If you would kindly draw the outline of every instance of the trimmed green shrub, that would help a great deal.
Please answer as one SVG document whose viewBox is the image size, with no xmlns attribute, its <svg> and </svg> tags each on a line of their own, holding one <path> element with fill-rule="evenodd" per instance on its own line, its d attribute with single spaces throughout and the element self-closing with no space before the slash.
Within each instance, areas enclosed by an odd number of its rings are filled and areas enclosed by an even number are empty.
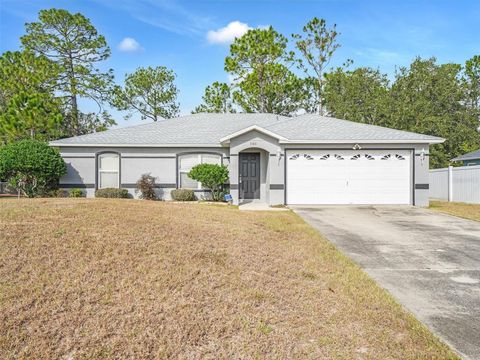
<svg viewBox="0 0 480 360">
<path fill-rule="evenodd" d="M 222 194 L 223 186 L 229 179 L 229 173 L 227 167 L 224 165 L 210 164 L 204 163 L 206 164 L 200 164 L 193 167 L 187 175 L 192 179 L 200 182 L 204 188 L 211 190 L 212 198 L 215 201 L 222 201 Z"/>
<path fill-rule="evenodd" d="M 196 201 L 197 199 L 193 190 L 187 189 L 175 189 L 170 192 L 172 199 L 176 201 Z"/>
<path fill-rule="evenodd" d="M 78 188 L 72 188 L 69 193 L 69 197 L 76 198 L 83 197 L 85 196 L 84 191 Z"/>
<path fill-rule="evenodd" d="M 143 174 L 136 184 L 137 188 L 136 189 L 136 193 L 140 193 L 140 197 L 141 199 L 150 200 L 156 200 L 157 196 L 155 192 L 155 177 L 151 176 L 148 172 L 148 174 Z"/>
<path fill-rule="evenodd" d="M 64 161 L 57 150 L 49 146 L 44 142 L 33 140 L 22 140 L 22 141 L 11 143 L 0 148 L 0 179 L 6 180 L 8 184 L 27 197 L 32 197 L 49 194 L 54 190 L 58 188 L 59 179 L 66 173 L 67 169 Z"/>
<path fill-rule="evenodd" d="M 129 194 L 127 189 L 109 188 L 105 188 L 103 189 L 99 189 L 95 191 L 95 197 L 102 198 L 129 198 Z"/>
</svg>

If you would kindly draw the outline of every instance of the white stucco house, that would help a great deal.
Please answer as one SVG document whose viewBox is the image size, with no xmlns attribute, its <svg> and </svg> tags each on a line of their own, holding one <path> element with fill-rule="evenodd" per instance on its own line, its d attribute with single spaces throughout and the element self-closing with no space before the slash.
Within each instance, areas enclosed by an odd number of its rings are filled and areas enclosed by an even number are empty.
<svg viewBox="0 0 480 360">
<path fill-rule="evenodd" d="M 135 184 L 142 174 L 149 173 L 156 178 L 158 197 L 168 200 L 172 189 L 181 188 L 193 189 L 201 196 L 208 196 L 199 184 L 186 176 L 194 165 L 201 163 L 226 164 L 230 174 L 230 189 L 235 205 L 244 201 L 260 201 L 271 205 L 284 204 L 408 204 L 427 207 L 429 195 L 429 148 L 431 144 L 442 143 L 445 139 L 311 114 L 292 117 L 285 117 L 272 114 L 212 114 L 202 113 L 53 141 L 49 144 L 58 148 L 68 167 L 68 173 L 59 181 L 62 189 L 84 188 L 88 196 L 94 196 L 95 189 L 107 187 L 126 188 L 135 197 Z"/>
</svg>

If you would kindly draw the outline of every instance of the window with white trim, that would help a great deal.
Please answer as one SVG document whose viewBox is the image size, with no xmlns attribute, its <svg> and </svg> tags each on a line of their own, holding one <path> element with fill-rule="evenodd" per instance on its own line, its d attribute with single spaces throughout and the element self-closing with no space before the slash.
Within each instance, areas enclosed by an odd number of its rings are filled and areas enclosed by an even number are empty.
<svg viewBox="0 0 480 360">
<path fill-rule="evenodd" d="M 180 188 L 199 190 L 202 189 L 201 183 L 198 182 L 188 177 L 189 171 L 195 166 L 202 163 L 215 164 L 222 165 L 221 155 L 200 153 L 198 154 L 190 154 L 180 155 L 178 161 L 179 185 Z"/>
<path fill-rule="evenodd" d="M 119 188 L 120 186 L 119 172 L 120 166 L 120 156 L 115 153 L 103 153 L 98 156 L 98 189 L 107 188 Z"/>
</svg>

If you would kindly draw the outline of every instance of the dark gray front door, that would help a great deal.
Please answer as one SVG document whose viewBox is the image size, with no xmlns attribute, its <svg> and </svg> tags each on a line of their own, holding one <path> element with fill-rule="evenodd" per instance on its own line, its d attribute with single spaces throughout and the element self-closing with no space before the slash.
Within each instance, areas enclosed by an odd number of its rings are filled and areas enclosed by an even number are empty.
<svg viewBox="0 0 480 360">
<path fill-rule="evenodd" d="M 260 199 L 260 153 L 240 153 L 239 176 L 240 199 Z"/>
</svg>

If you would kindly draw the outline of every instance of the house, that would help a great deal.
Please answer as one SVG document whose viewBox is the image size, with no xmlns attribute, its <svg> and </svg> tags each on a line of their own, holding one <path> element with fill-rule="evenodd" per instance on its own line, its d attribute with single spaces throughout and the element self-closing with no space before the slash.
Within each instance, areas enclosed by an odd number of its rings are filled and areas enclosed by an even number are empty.
<svg viewBox="0 0 480 360">
<path fill-rule="evenodd" d="M 475 151 L 460 156 L 451 160 L 454 161 L 462 161 L 464 166 L 471 166 L 480 165 L 480 149 Z"/>
<path fill-rule="evenodd" d="M 229 168 L 231 193 L 235 204 L 245 201 L 260 201 L 271 205 L 284 204 L 409 204 L 427 207 L 429 195 L 428 151 L 430 144 L 442 143 L 444 139 L 425 135 L 309 114 L 293 117 L 285 117 L 272 114 L 213 114 L 201 113 L 135 126 L 117 129 L 53 141 L 49 144 L 58 148 L 68 167 L 68 173 L 61 179 L 60 187 L 65 189 L 74 188 L 86 189 L 87 196 L 93 196 L 95 189 L 109 187 L 126 188 L 135 197 L 135 184 L 142 174 L 149 173 L 157 179 L 157 192 L 160 198 L 170 200 L 170 190 L 178 188 L 194 189 L 200 196 L 208 196 L 200 184 L 188 177 L 189 170 L 195 165 L 201 163 L 225 164 Z"/>
</svg>

